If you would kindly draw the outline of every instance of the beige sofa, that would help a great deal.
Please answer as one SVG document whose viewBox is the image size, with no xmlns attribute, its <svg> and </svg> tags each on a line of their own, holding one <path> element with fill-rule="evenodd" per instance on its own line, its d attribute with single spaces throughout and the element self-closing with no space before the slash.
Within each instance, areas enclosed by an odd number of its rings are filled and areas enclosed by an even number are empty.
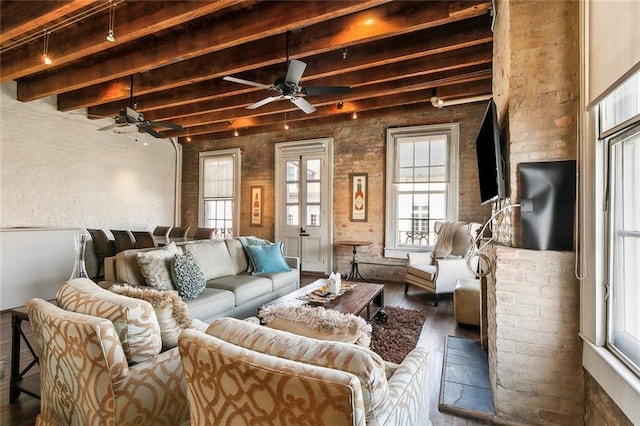
<svg viewBox="0 0 640 426">
<path fill-rule="evenodd" d="M 177 246 L 180 252 L 191 252 L 197 260 L 206 279 L 206 288 L 196 299 L 185 301 L 192 317 L 207 323 L 218 317 L 227 316 L 238 318 L 244 318 L 256 315 L 258 308 L 268 302 L 300 288 L 299 258 L 291 257 L 284 258 L 292 271 L 252 275 L 249 271 L 249 262 L 242 244 L 238 239 L 229 239 L 225 240 L 203 240 L 188 242 Z M 116 283 L 146 287 L 147 283 L 138 264 L 137 253 L 142 251 L 159 250 L 163 249 L 130 249 L 105 259 L 105 282 L 101 284 L 104 288 Z"/>
<path fill-rule="evenodd" d="M 425 348 L 417 348 L 410 352 L 400 365 L 386 363 L 374 352 L 354 344 L 313 339 L 231 318 L 218 318 L 207 328 L 206 333 L 195 330 L 184 330 L 178 340 L 186 384 L 191 425 L 226 424 L 251 424 L 376 425 L 380 426 L 429 425 L 429 354 Z"/>
</svg>

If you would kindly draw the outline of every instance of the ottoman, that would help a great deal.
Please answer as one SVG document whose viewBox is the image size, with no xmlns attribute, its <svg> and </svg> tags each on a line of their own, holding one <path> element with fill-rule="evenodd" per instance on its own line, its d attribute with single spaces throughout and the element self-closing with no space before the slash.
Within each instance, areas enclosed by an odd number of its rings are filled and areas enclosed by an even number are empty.
<svg viewBox="0 0 640 426">
<path fill-rule="evenodd" d="M 462 280 L 457 280 L 453 295 L 454 305 L 454 316 L 457 323 L 462 324 L 478 326 L 480 325 L 480 281 L 475 279 L 464 279 Z"/>
</svg>

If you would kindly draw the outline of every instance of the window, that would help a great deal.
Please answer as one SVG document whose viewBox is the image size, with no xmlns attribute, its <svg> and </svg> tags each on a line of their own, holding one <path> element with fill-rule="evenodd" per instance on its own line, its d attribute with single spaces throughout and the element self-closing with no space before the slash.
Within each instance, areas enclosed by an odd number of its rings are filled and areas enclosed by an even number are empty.
<svg viewBox="0 0 640 426">
<path fill-rule="evenodd" d="M 240 149 L 227 149 L 229 150 L 212 151 L 200 153 L 200 185 L 199 226 L 216 229 L 215 236 L 220 239 L 231 238 L 239 232 L 240 178 Z"/>
<path fill-rule="evenodd" d="M 389 129 L 387 135 L 386 193 L 387 197 L 386 210 L 385 257 L 405 258 L 408 251 L 426 251 L 432 248 L 435 241 L 434 222 L 457 219 L 458 191 L 458 124 L 448 124 Z"/>
<path fill-rule="evenodd" d="M 636 165 L 640 164 L 640 73 L 637 73 L 604 99 L 599 106 L 599 111 L 601 138 L 606 145 L 606 158 L 608 169 L 605 194 L 608 210 L 606 215 L 608 235 L 606 243 L 608 278 L 607 305 L 607 347 L 636 373 L 640 375 L 640 312 L 637 308 L 640 304 L 640 232 L 640 168 Z"/>
</svg>

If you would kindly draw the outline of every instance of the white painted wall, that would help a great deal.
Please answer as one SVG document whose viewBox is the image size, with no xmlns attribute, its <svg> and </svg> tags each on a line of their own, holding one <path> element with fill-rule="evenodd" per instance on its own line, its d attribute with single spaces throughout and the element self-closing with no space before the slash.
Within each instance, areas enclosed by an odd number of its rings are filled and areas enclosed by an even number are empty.
<svg viewBox="0 0 640 426">
<path fill-rule="evenodd" d="M 176 152 L 170 141 L 135 132 L 132 128 L 126 128 L 128 133 L 118 134 L 113 131 L 95 130 L 113 122 L 111 119 L 89 120 L 78 110 L 76 114 L 57 111 L 55 97 L 24 103 L 16 101 L 16 83 L 12 81 L 0 84 L 0 228 L 23 226 L 65 227 L 143 230 L 152 230 L 157 224 L 170 225 L 174 224 Z"/>
</svg>

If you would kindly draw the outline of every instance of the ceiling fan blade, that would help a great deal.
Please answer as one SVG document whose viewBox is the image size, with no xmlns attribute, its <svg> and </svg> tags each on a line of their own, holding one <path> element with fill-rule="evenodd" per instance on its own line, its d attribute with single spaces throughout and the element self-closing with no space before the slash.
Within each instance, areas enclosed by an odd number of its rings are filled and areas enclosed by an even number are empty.
<svg viewBox="0 0 640 426">
<path fill-rule="evenodd" d="M 111 129 L 115 127 L 118 127 L 119 125 L 118 123 L 114 123 L 107 126 L 103 127 L 102 127 L 96 130 L 100 131 L 103 131 Z"/>
<path fill-rule="evenodd" d="M 307 65 L 303 62 L 298 60 L 292 59 L 289 64 L 286 76 L 285 81 L 289 83 L 298 84 Z"/>
<path fill-rule="evenodd" d="M 147 125 L 138 125 L 138 129 L 139 128 L 145 132 L 157 138 L 164 138 L 165 136 L 161 133 L 155 130 L 149 126 Z"/>
<path fill-rule="evenodd" d="M 350 86 L 333 86 L 331 87 L 306 87 L 302 89 L 302 93 L 306 95 L 324 95 L 345 94 L 350 92 Z"/>
<path fill-rule="evenodd" d="M 164 128 L 179 130 L 183 130 L 183 128 L 181 125 L 169 122 L 155 121 L 147 121 L 146 123 L 150 126 Z"/>
<path fill-rule="evenodd" d="M 267 104 L 274 101 L 281 99 L 283 97 L 280 95 L 276 96 L 274 96 L 268 97 L 251 105 L 248 106 L 247 109 L 255 109 L 259 107 Z"/>
<path fill-rule="evenodd" d="M 313 113 L 313 112 L 317 110 L 308 102 L 303 98 L 299 97 L 293 97 L 289 100 L 293 103 L 300 109 L 307 114 Z"/>
<path fill-rule="evenodd" d="M 273 90 L 273 87 L 260 83 L 253 82 L 248 80 L 238 78 L 229 76 L 224 76 L 223 80 L 252 86 L 269 90 Z"/>
</svg>

